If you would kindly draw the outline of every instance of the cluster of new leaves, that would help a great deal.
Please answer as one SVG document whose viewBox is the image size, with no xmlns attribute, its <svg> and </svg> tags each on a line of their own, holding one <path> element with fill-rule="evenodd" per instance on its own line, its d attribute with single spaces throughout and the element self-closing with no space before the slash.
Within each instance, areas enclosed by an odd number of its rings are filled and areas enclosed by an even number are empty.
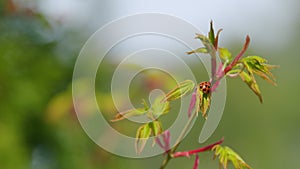
<svg viewBox="0 0 300 169">
<path fill-rule="evenodd" d="M 215 145 L 212 149 L 215 153 L 215 158 L 217 157 L 219 158 L 220 168 L 222 167 L 225 169 L 227 169 L 228 162 L 231 162 L 236 169 L 243 169 L 245 168 L 252 169 L 249 165 L 245 163 L 243 159 L 235 152 L 230 148 L 226 146 L 222 147 L 221 145 Z"/>
<path fill-rule="evenodd" d="M 242 58 L 248 47 L 250 42 L 250 37 L 247 35 L 245 43 L 241 51 L 234 57 L 233 57 L 231 53 L 228 49 L 224 48 L 218 46 L 218 38 L 220 33 L 222 29 L 219 30 L 215 36 L 214 31 L 211 21 L 210 31 L 207 37 L 201 34 L 196 34 L 196 38 L 201 40 L 204 46 L 195 50 L 188 52 L 188 54 L 199 53 L 205 53 L 210 55 L 212 59 L 211 58 L 212 66 L 212 77 L 211 81 L 213 86 L 211 90 L 213 91 L 217 88 L 219 84 L 221 79 L 225 76 L 230 77 L 240 77 L 259 98 L 260 102 L 262 102 L 262 96 L 254 75 L 255 74 L 274 85 L 276 85 L 274 77 L 270 71 L 277 66 L 267 64 L 267 60 L 259 56 L 249 56 Z M 218 53 L 220 57 L 222 62 L 218 65 L 216 63 L 216 54 Z"/>
<path fill-rule="evenodd" d="M 167 94 L 164 100 L 167 101 L 171 101 L 182 98 L 184 96 L 189 94 L 194 90 L 193 94 L 192 95 L 191 101 L 188 112 L 188 116 L 190 117 L 193 109 L 195 108 L 196 113 L 201 112 L 202 112 L 202 116 L 205 117 L 207 116 L 207 112 L 209 108 L 210 105 L 211 95 L 209 91 L 207 92 L 203 92 L 205 91 L 201 90 L 200 85 L 198 85 L 196 86 L 194 82 L 190 80 L 187 80 L 180 83 L 172 90 L 168 93 Z"/>
<path fill-rule="evenodd" d="M 163 101 L 164 97 L 160 96 L 158 96 L 153 103 L 150 108 L 147 103 L 143 100 L 142 105 L 143 103 L 143 108 L 132 109 L 122 112 L 121 112 L 115 116 L 113 120 L 110 121 L 114 122 L 125 119 L 125 118 L 129 118 L 133 116 L 139 116 L 146 115 L 151 121 L 139 127 L 136 133 L 136 145 L 135 143 L 136 151 L 139 155 L 144 148 L 146 144 L 146 143 L 150 136 L 157 136 L 161 134 L 163 130 L 162 125 L 159 119 L 160 116 L 168 113 L 170 109 L 170 106 L 168 101 Z"/>
<path fill-rule="evenodd" d="M 235 152 L 230 148 L 226 146 L 221 146 L 222 142 L 223 144 L 224 139 L 222 138 L 221 140 L 217 142 L 204 147 L 198 148 L 198 149 L 181 152 L 177 152 L 173 154 L 172 155 L 173 158 L 184 157 L 190 157 L 191 155 L 195 155 L 195 160 L 193 169 L 197 169 L 199 165 L 199 158 L 198 154 L 202 152 L 209 151 L 214 151 L 214 160 L 217 156 L 218 157 L 220 166 L 220 168 L 222 167 L 225 169 L 227 169 L 228 162 L 231 162 L 236 169 L 245 169 L 243 168 L 253 169 L 246 163 L 245 163 L 243 159 Z"/>
<path fill-rule="evenodd" d="M 164 101 L 172 101 L 180 98 L 187 94 L 193 90 L 195 85 L 193 81 L 189 80 L 185 80 L 187 81 L 184 81 L 180 83 L 172 90 L 168 93 L 166 95 L 164 99 Z"/>
<path fill-rule="evenodd" d="M 241 51 L 235 56 L 234 58 L 229 50 L 218 46 L 219 35 L 222 30 L 221 28 L 215 35 L 213 26 L 211 21 L 210 30 L 207 36 L 200 34 L 196 34 L 196 39 L 200 40 L 204 46 L 195 50 L 188 52 L 188 54 L 199 53 L 209 54 L 211 58 L 212 75 L 209 81 L 202 82 L 197 85 L 192 80 L 186 80 L 180 83 L 172 90 L 164 96 L 160 96 L 155 99 L 154 103 L 149 107 L 143 99 L 143 107 L 141 108 L 128 110 L 117 114 L 112 121 L 117 121 L 136 116 L 146 115 L 151 121 L 139 127 L 136 134 L 136 142 L 135 147 L 138 154 L 142 151 L 145 146 L 148 139 L 152 136 L 156 137 L 156 143 L 168 154 L 166 159 L 181 157 L 188 157 L 191 155 L 195 155 L 196 159 L 195 158 L 194 169 L 198 168 L 199 162 L 199 158 L 198 153 L 210 150 L 215 151 L 215 157 L 219 158 L 220 167 L 227 169 L 228 162 L 232 162 L 233 166 L 237 169 L 241 169 L 245 168 L 252 169 L 249 165 L 244 162 L 240 156 L 228 147 L 223 147 L 219 144 L 223 143 L 223 139 L 215 143 L 198 149 L 180 152 L 175 152 L 178 145 L 176 145 L 170 151 L 170 131 L 165 131 L 164 133 L 160 120 L 160 116 L 168 113 L 170 109 L 170 102 L 181 98 L 191 93 L 192 93 L 190 104 L 187 113 L 190 119 L 196 118 L 200 111 L 206 120 L 208 111 L 210 107 L 211 99 L 212 94 L 220 84 L 220 80 L 224 77 L 240 77 L 259 98 L 260 102 L 262 102 L 262 98 L 261 93 L 255 78 L 255 74 L 274 85 L 275 85 L 275 81 L 274 77 L 270 71 L 277 66 L 267 64 L 267 60 L 259 56 L 252 56 L 242 57 L 245 53 L 250 43 L 250 39 L 247 35 L 245 43 Z M 216 58 L 217 54 L 220 56 L 222 62 L 217 65 Z M 166 167 L 167 162 L 163 164 L 161 168 Z M 163 144 L 160 140 L 158 136 L 162 137 Z M 186 132 L 183 129 L 182 133 Z"/>
<path fill-rule="evenodd" d="M 206 117 L 206 112 L 208 111 L 210 104 L 210 93 L 205 93 L 200 89 L 199 85 L 195 87 L 195 83 L 189 79 L 178 84 L 174 89 L 167 93 L 164 97 L 160 96 L 156 98 L 153 104 L 149 107 L 143 99 L 143 107 L 135 109 L 131 109 L 117 114 L 112 121 L 113 122 L 119 121 L 134 116 L 139 116 L 146 115 L 151 121 L 139 127 L 136 133 L 136 141 L 135 145 L 137 154 L 138 153 L 139 155 L 144 148 L 150 136 L 156 136 L 160 135 L 163 131 L 162 125 L 159 119 L 161 116 L 168 113 L 170 109 L 170 102 L 181 98 L 189 94 L 194 90 L 192 98 L 192 102 L 196 108 L 197 112 L 201 111 L 203 116 Z M 190 117 L 190 111 L 194 108 L 190 106 L 190 108 L 188 111 Z"/>
<path fill-rule="evenodd" d="M 248 56 L 248 57 L 241 59 L 241 61 L 239 63 L 241 66 L 239 75 L 244 82 L 248 85 L 255 94 L 259 97 L 260 101 L 261 102 L 262 102 L 262 98 L 261 93 L 258 86 L 256 81 L 254 75 L 255 74 L 261 77 L 271 83 L 271 84 L 276 85 L 276 84 L 274 81 L 274 77 L 270 71 L 272 69 L 276 67 L 278 66 L 276 66 L 267 64 L 265 59 L 258 56 Z"/>
</svg>

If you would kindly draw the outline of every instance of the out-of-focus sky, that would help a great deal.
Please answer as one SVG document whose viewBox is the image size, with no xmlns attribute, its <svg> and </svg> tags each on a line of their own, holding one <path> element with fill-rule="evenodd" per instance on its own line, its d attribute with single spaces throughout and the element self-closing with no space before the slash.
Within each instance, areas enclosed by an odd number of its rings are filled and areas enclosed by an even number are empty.
<svg viewBox="0 0 300 169">
<path fill-rule="evenodd" d="M 156 12 L 170 14 L 181 18 L 189 22 L 205 32 L 208 30 L 208 23 L 211 19 L 214 20 L 216 28 L 224 28 L 222 39 L 231 39 L 235 37 L 242 40 L 246 34 L 250 33 L 251 37 L 265 46 L 274 47 L 279 47 L 286 43 L 288 39 L 294 35 L 288 33 L 295 31 L 296 27 L 294 26 L 299 14 L 298 6 L 300 5 L 298 1 L 294 0 L 279 1 L 265 0 L 264 1 L 258 0 L 247 1 L 229 0 L 226 1 L 222 0 L 203 1 L 199 0 L 177 1 L 172 0 L 160 1 L 154 0 L 150 1 L 130 0 L 117 1 L 103 0 L 99 1 L 93 0 L 63 0 L 43 0 L 38 2 L 36 8 L 41 11 L 50 18 L 56 20 L 63 20 L 67 27 L 76 27 L 91 34 L 96 30 L 105 24 L 115 19 L 126 16 L 138 13 L 151 12 Z M 263 45 L 256 43 L 256 45 Z"/>
</svg>

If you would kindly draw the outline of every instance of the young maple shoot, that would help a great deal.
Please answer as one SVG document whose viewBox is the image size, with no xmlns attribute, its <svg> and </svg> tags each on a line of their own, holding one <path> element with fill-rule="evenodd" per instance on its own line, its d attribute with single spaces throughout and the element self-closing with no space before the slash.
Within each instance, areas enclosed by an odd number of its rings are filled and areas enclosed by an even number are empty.
<svg viewBox="0 0 300 169">
<path fill-rule="evenodd" d="M 151 136 L 155 137 L 154 141 L 165 151 L 165 158 L 161 165 L 161 169 L 165 168 L 170 160 L 180 157 L 189 157 L 193 155 L 195 156 L 194 169 L 198 168 L 199 164 L 199 158 L 198 154 L 205 151 L 214 151 L 214 158 L 218 158 L 219 162 L 221 168 L 227 169 L 228 164 L 230 161 L 236 169 L 251 168 L 237 153 L 227 146 L 221 146 L 224 140 L 223 138 L 219 141 L 209 145 L 197 149 L 178 152 L 176 151 L 183 137 L 192 123 L 193 119 L 197 118 L 199 111 L 203 118 L 207 119 L 210 106 L 212 93 L 215 92 L 219 85 L 221 79 L 226 77 L 231 78 L 235 78 L 240 77 L 243 82 L 257 95 L 261 103 L 263 102 L 262 96 L 259 87 L 255 78 L 255 74 L 273 85 L 276 85 L 275 78 L 271 72 L 272 69 L 278 67 L 278 66 L 267 64 L 267 60 L 259 56 L 253 55 L 243 57 L 250 43 L 250 37 L 246 36 L 245 42 L 241 51 L 234 57 L 228 49 L 218 46 L 218 41 L 220 33 L 223 29 L 218 30 L 215 35 L 212 21 L 210 24 L 210 30 L 207 36 L 197 33 L 195 38 L 200 40 L 204 46 L 186 53 L 188 54 L 201 53 L 210 55 L 211 59 L 211 79 L 196 84 L 191 80 L 186 80 L 180 83 L 173 89 L 164 96 L 158 96 L 150 107 L 143 99 L 143 107 L 122 112 L 116 115 L 112 122 L 115 122 L 133 116 L 138 116 L 145 115 L 152 121 L 142 125 L 137 129 L 135 147 L 138 154 L 142 152 L 146 143 Z M 170 102 L 191 94 L 192 92 L 189 108 L 187 112 L 189 119 L 182 131 L 173 147 L 170 147 L 170 132 L 162 128 L 160 117 L 169 113 L 170 107 Z M 217 65 L 216 58 L 217 54 L 220 56 L 222 62 Z"/>
</svg>

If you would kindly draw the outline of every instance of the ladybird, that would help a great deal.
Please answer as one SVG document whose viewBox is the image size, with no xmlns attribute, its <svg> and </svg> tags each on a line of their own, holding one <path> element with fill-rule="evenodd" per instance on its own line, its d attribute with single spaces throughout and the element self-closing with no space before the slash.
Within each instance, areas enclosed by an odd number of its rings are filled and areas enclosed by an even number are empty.
<svg viewBox="0 0 300 169">
<path fill-rule="evenodd" d="M 205 94 L 208 94 L 210 92 L 211 84 L 210 82 L 201 82 L 199 85 L 200 90 Z"/>
</svg>

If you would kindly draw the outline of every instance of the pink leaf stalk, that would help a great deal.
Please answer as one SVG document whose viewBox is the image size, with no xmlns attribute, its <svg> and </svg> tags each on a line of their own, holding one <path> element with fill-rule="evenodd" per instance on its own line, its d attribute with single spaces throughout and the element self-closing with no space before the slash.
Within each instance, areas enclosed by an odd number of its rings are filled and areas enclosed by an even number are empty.
<svg viewBox="0 0 300 169">
<path fill-rule="evenodd" d="M 196 99 L 197 95 L 197 88 L 196 88 L 192 95 L 189 107 L 188 112 L 188 117 L 190 117 L 193 109 L 194 109 L 196 101 L 197 97 Z"/>
<path fill-rule="evenodd" d="M 216 80 L 217 79 L 213 85 L 211 89 L 212 92 L 214 92 L 219 85 L 220 83 L 220 79 L 235 66 L 246 51 L 250 43 L 250 38 L 247 34 L 246 39 L 246 40 L 242 50 L 241 51 L 234 59 L 224 70 L 224 71 L 222 70 L 223 66 L 222 62 L 219 66 L 215 76 L 216 76 Z"/>
<path fill-rule="evenodd" d="M 156 137 L 155 140 L 158 145 L 166 152 L 168 152 L 170 149 L 170 132 L 171 131 L 167 130 L 165 132 L 161 134 L 162 139 L 164 144 L 163 145 L 159 137 Z"/>
<path fill-rule="evenodd" d="M 169 130 L 168 130 L 164 132 L 163 137 L 162 135 L 165 145 L 165 151 L 168 151 L 170 148 L 170 134 Z"/>
<path fill-rule="evenodd" d="M 214 54 L 211 55 L 212 59 L 211 57 L 212 74 L 212 80 L 213 78 L 212 82 L 214 83 L 217 78 L 216 73 L 217 69 L 217 65 L 215 53 L 218 49 L 218 41 L 219 35 L 222 30 L 223 29 L 219 29 L 216 35 L 216 37 L 214 41 L 213 43 L 212 41 L 214 48 Z"/>
<path fill-rule="evenodd" d="M 215 92 L 220 83 L 220 80 L 217 80 L 213 85 L 211 89 L 211 92 Z"/>
<path fill-rule="evenodd" d="M 220 79 L 224 76 L 224 71 L 221 69 L 223 69 L 223 65 L 221 62 L 216 73 L 216 79 L 217 79 L 214 83 L 211 89 L 211 92 L 215 92 L 216 88 L 218 87 L 220 83 Z"/>
<path fill-rule="evenodd" d="M 218 49 L 218 43 L 219 35 L 223 29 L 219 29 L 216 35 L 215 41 L 214 43 L 214 47 L 217 51 Z"/>
<path fill-rule="evenodd" d="M 211 60 L 212 64 L 211 62 L 212 68 L 212 75 L 213 83 L 215 81 L 216 77 L 216 67 L 217 65 L 215 56 L 214 58 L 213 56 Z"/>
<path fill-rule="evenodd" d="M 174 159 L 175 158 L 180 157 L 189 157 L 191 155 L 206 151 L 210 150 L 216 145 L 222 144 L 224 140 L 224 138 L 221 139 L 221 140 L 215 143 L 208 145 L 208 146 L 193 150 L 181 152 L 177 152 L 173 154 Z"/>
<path fill-rule="evenodd" d="M 238 62 L 247 49 L 249 45 L 250 41 L 250 37 L 247 35 L 245 43 L 242 50 L 241 51 L 234 59 L 224 70 L 224 74 L 225 74 L 233 68 Z"/>
<path fill-rule="evenodd" d="M 164 149 L 164 146 L 161 142 L 158 136 L 157 138 L 156 136 L 155 140 L 158 145 L 163 149 Z"/>
<path fill-rule="evenodd" d="M 223 69 L 223 65 L 221 62 L 220 64 L 217 71 L 216 77 L 219 79 L 223 77 L 224 75 L 224 71 L 221 69 Z"/>
</svg>

